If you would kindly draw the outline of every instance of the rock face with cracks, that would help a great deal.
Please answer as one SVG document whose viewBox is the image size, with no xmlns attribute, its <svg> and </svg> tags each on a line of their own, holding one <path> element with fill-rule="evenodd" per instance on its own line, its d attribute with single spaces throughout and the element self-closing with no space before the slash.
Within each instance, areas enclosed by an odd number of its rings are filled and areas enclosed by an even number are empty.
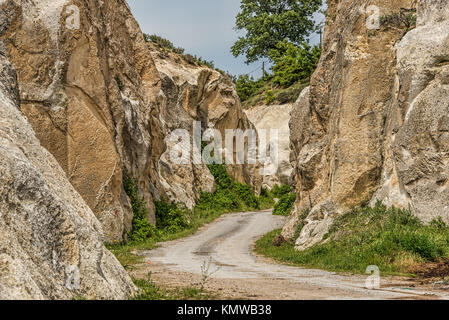
<svg viewBox="0 0 449 320">
<path fill-rule="evenodd" d="M 416 29 L 410 30 L 408 24 L 413 25 L 414 10 L 410 6 L 410 1 L 335 1 L 328 2 L 329 12 L 324 38 L 323 53 L 318 67 L 312 78 L 310 88 L 306 89 L 295 104 L 290 124 L 296 185 L 298 197 L 292 217 L 283 230 L 285 238 L 292 238 L 304 212 L 309 211 L 305 224 L 296 243 L 298 249 L 305 249 L 322 240 L 336 216 L 345 212 L 356 206 L 382 201 L 386 204 L 404 208 L 410 208 L 415 215 L 427 222 L 439 216 L 449 222 L 449 200 L 447 170 L 448 155 L 447 146 L 449 140 L 445 124 L 449 98 L 448 89 L 448 54 L 449 2 L 439 0 L 422 0 L 418 4 Z M 370 4 L 380 8 L 380 29 L 369 29 L 371 15 Z M 402 13 L 403 20 L 385 18 Z"/>
<path fill-rule="evenodd" d="M 213 192 L 215 188 L 215 181 L 204 161 L 196 159 L 194 149 L 199 150 L 196 156 L 201 158 L 201 148 L 211 142 L 205 140 L 205 133 L 212 128 L 221 134 L 222 142 L 220 146 L 224 152 L 226 145 L 226 130 L 239 130 L 243 132 L 256 129 L 242 110 L 241 103 L 231 79 L 217 71 L 205 66 L 200 65 L 180 55 L 162 49 L 153 44 L 148 44 L 161 78 L 160 107 L 160 115 L 166 148 L 159 161 L 158 171 L 161 182 L 165 192 L 172 201 L 181 202 L 191 209 L 202 192 Z M 261 185 L 261 178 L 259 174 L 260 166 L 246 163 L 239 165 L 235 156 L 237 144 L 234 140 L 233 153 L 233 160 L 235 165 L 226 166 L 230 175 L 240 182 L 253 186 L 254 190 L 258 192 Z M 179 128 L 190 135 L 184 139 L 176 134 Z M 202 143 L 194 141 L 194 133 L 199 134 L 203 139 Z M 180 165 L 173 160 L 180 160 Z"/>
</svg>

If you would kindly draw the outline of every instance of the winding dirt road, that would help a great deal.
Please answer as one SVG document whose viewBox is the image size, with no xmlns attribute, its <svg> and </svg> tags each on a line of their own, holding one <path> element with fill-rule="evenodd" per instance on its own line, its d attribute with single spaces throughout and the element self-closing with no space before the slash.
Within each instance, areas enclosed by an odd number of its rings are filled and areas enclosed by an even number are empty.
<svg viewBox="0 0 449 320">
<path fill-rule="evenodd" d="M 146 259 L 146 272 L 150 271 L 155 282 L 174 287 L 193 285 L 198 285 L 201 281 L 201 267 L 211 261 L 209 272 L 215 272 L 207 283 L 206 289 L 224 298 L 237 299 L 398 299 L 445 299 L 449 297 L 445 292 L 426 287 L 421 287 L 407 278 L 382 278 L 380 290 L 369 290 L 365 288 L 366 277 L 362 276 L 336 274 L 320 270 L 306 269 L 279 264 L 265 258 L 255 256 L 252 249 L 256 240 L 272 230 L 280 228 L 285 221 L 282 217 L 272 215 L 271 211 L 228 214 L 204 227 L 196 234 L 190 237 L 162 244 L 160 248 L 144 252 Z"/>
</svg>

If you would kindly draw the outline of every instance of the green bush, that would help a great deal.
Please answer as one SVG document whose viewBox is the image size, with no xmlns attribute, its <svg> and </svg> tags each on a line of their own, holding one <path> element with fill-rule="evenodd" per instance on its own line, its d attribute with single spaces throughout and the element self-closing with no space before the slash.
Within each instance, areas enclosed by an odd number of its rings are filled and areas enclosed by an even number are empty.
<svg viewBox="0 0 449 320">
<path fill-rule="evenodd" d="M 412 9 L 413 10 L 402 10 L 398 12 L 394 12 L 390 14 L 381 16 L 380 19 L 380 24 L 384 29 L 388 30 L 391 28 L 395 28 L 404 29 L 408 31 L 416 27 L 417 19 L 417 15 L 416 10 Z"/>
<path fill-rule="evenodd" d="M 169 50 L 175 53 L 180 54 L 184 54 L 185 50 L 185 49 L 178 47 L 177 47 L 170 41 L 169 40 L 154 34 L 153 35 L 145 34 L 144 33 L 144 37 L 147 42 L 151 42 L 161 47 Z"/>
<path fill-rule="evenodd" d="M 175 233 L 181 231 L 189 226 L 187 219 L 188 214 L 188 210 L 182 208 L 178 205 L 174 203 L 168 203 L 164 200 L 155 202 L 156 210 L 156 225 L 159 230 L 163 230 L 168 233 Z"/>
<path fill-rule="evenodd" d="M 272 54 L 272 59 L 275 63 L 272 68 L 273 74 L 273 83 L 281 86 L 285 88 L 289 87 L 298 82 L 309 78 L 315 70 L 321 55 L 321 50 L 318 46 L 312 47 L 305 43 L 299 47 L 287 42 L 281 42 L 278 44 L 279 50 L 274 50 L 270 53 Z"/>
<path fill-rule="evenodd" d="M 129 234 L 129 240 L 135 244 L 146 243 L 150 246 L 159 241 L 163 241 L 192 233 L 200 226 L 225 213 L 252 210 L 259 210 L 261 207 L 265 209 L 272 207 L 274 202 L 270 193 L 263 197 L 257 197 L 251 187 L 236 181 L 229 176 L 224 165 L 210 165 L 209 168 L 216 181 L 217 189 L 213 194 L 202 192 L 193 211 L 188 210 L 175 203 L 169 203 L 165 200 L 155 201 L 156 213 L 156 226 L 152 225 L 148 220 L 148 213 L 143 200 L 139 195 L 136 181 L 126 178 L 124 184 L 125 190 L 131 201 L 134 215 L 132 224 L 132 228 Z M 115 252 L 120 252 L 124 258 L 128 258 L 120 249 L 120 247 L 114 247 Z M 125 253 L 129 251 L 127 246 Z"/>
<path fill-rule="evenodd" d="M 131 202 L 133 213 L 133 217 L 132 226 L 131 230 L 128 235 L 130 240 L 136 242 L 142 242 L 148 239 L 159 235 L 157 228 L 149 222 L 148 217 L 148 212 L 144 203 L 143 198 L 139 194 L 137 184 L 135 180 L 128 178 L 124 178 L 124 185 L 125 191 L 129 198 Z"/>
<path fill-rule="evenodd" d="M 218 164 L 213 164 L 208 166 L 209 169 L 215 180 L 218 189 L 229 189 L 231 185 L 232 181 L 231 177 L 229 175 L 226 170 L 226 166 Z"/>
<path fill-rule="evenodd" d="M 273 91 L 273 90 L 269 89 L 271 90 L 266 90 L 265 93 L 265 104 L 269 105 L 273 103 L 275 100 L 275 95 Z"/>
<path fill-rule="evenodd" d="M 284 195 L 283 195 L 276 204 L 274 208 L 273 213 L 275 215 L 289 216 L 290 215 L 296 200 L 296 194 L 294 193 L 289 193 Z"/>
<path fill-rule="evenodd" d="M 259 203 L 257 198 L 254 192 L 250 186 L 237 182 L 233 182 L 232 186 L 232 190 L 236 197 L 242 201 L 248 209 L 255 209 L 255 210 L 259 209 Z"/>
<path fill-rule="evenodd" d="M 243 75 L 239 76 L 236 82 L 236 90 L 242 102 L 246 101 L 252 97 L 261 90 L 264 84 L 264 80 L 254 80 L 254 78 L 249 76 L 250 75 Z"/>
<path fill-rule="evenodd" d="M 281 198 L 283 196 L 292 192 L 292 187 L 288 185 L 276 185 L 272 188 L 271 192 L 273 196 L 277 198 Z"/>
</svg>

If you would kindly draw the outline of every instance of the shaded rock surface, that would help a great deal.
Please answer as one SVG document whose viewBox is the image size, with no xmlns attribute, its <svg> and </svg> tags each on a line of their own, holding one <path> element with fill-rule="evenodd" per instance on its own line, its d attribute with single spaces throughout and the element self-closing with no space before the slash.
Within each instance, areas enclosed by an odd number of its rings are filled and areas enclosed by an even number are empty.
<svg viewBox="0 0 449 320">
<path fill-rule="evenodd" d="M 447 138 L 444 124 L 448 106 L 447 76 L 448 36 L 448 1 L 424 0 L 419 3 L 417 28 L 410 31 L 400 25 L 381 25 L 379 30 L 368 30 L 366 23 L 372 13 L 364 9 L 371 4 L 380 7 L 380 17 L 402 12 L 412 12 L 409 1 L 329 1 L 329 16 L 327 20 L 323 46 L 323 53 L 318 67 L 312 78 L 310 88 L 305 90 L 294 106 L 290 127 L 298 197 L 292 217 L 284 228 L 283 235 L 290 239 L 295 233 L 299 220 L 305 210 L 310 212 L 297 242 L 297 249 L 304 249 L 320 241 L 327 232 L 335 216 L 343 213 L 356 206 L 380 200 L 389 205 L 412 209 L 413 213 L 425 221 L 440 216 L 449 221 L 447 185 Z"/>
</svg>

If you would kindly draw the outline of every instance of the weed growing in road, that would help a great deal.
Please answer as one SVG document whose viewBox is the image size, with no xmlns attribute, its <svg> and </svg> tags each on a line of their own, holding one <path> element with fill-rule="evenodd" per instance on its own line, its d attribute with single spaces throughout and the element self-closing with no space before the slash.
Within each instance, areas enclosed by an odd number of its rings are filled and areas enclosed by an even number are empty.
<svg viewBox="0 0 449 320">
<path fill-rule="evenodd" d="M 388 209 L 380 203 L 373 208 L 368 207 L 359 208 L 337 218 L 323 242 L 304 251 L 296 251 L 293 243 L 286 243 L 279 247 L 272 246 L 272 240 L 280 234 L 280 230 L 274 231 L 259 240 L 256 245 L 257 252 L 289 264 L 338 271 L 348 271 L 364 274 L 368 265 L 377 265 L 383 273 L 392 274 L 413 274 L 414 268 L 421 264 L 449 258 L 449 227 L 440 219 L 426 225 L 406 210 Z"/>
<path fill-rule="evenodd" d="M 209 260 L 205 260 L 202 265 L 201 268 L 201 277 L 202 275 L 201 282 L 200 291 L 204 291 L 205 287 L 212 276 L 217 273 L 220 269 L 220 268 L 218 265 L 214 271 L 211 270 L 212 265 L 213 265 L 212 261 L 212 257 L 210 257 Z"/>
</svg>

